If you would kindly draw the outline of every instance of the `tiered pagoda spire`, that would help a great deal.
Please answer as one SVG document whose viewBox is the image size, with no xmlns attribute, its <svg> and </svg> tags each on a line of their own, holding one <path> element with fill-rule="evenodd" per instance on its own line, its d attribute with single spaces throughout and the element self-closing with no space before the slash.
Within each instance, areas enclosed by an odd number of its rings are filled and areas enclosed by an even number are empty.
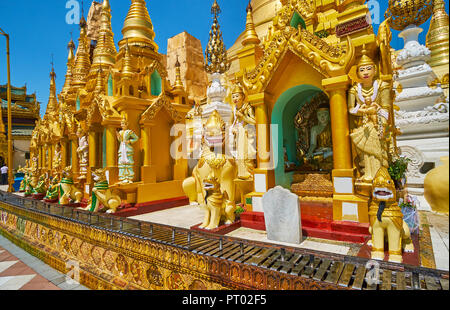
<svg viewBox="0 0 450 310">
<path fill-rule="evenodd" d="M 119 43 L 119 47 L 122 49 L 127 41 L 128 40 L 130 45 L 134 46 L 135 45 L 150 48 L 156 52 L 158 48 L 157 44 L 154 42 L 155 34 L 148 10 L 147 9 L 145 0 L 132 0 L 130 8 L 124 23 L 124 26 L 122 30 L 123 38 Z"/>
<path fill-rule="evenodd" d="M 92 66 L 91 70 L 95 72 L 98 70 L 100 64 L 107 67 L 113 66 L 115 63 L 115 58 L 117 53 L 114 41 L 114 35 L 112 31 L 111 20 L 111 8 L 108 0 L 103 0 L 100 16 L 100 26 L 97 45 L 94 51 L 93 56 Z"/>
<path fill-rule="evenodd" d="M 126 41 L 125 50 L 125 54 L 123 59 L 122 76 L 127 79 L 131 79 L 133 75 L 135 72 L 132 61 L 130 52 L 130 48 L 128 42 L 129 41 Z"/>
<path fill-rule="evenodd" d="M 249 1 L 249 3 L 247 7 L 247 15 L 246 28 L 244 36 L 242 43 L 243 46 L 247 46 L 252 44 L 257 45 L 260 43 L 260 39 L 259 39 L 255 29 L 255 27 L 253 19 L 253 10 L 251 5 L 251 1 Z"/>
<path fill-rule="evenodd" d="M 76 55 L 76 59 L 74 67 L 72 74 L 73 74 L 73 79 L 72 86 L 76 88 L 81 88 L 85 86 L 87 81 L 87 77 L 91 67 L 89 51 L 89 44 L 87 36 L 87 25 L 83 15 L 80 21 L 80 34 L 78 48 Z"/>
<path fill-rule="evenodd" d="M 67 47 L 69 51 L 67 63 L 67 71 L 65 77 L 65 82 L 62 91 L 62 95 L 66 95 L 69 90 L 70 89 L 73 78 L 73 68 L 75 61 L 75 57 L 74 52 L 75 48 L 75 44 L 72 38 Z"/>
<path fill-rule="evenodd" d="M 52 114 L 57 111 L 58 107 L 58 104 L 56 94 L 56 84 L 55 80 L 56 78 L 56 74 L 54 70 L 53 63 L 52 64 L 52 70 L 50 74 L 50 79 L 51 77 L 50 84 L 50 93 L 46 111 L 47 114 Z"/>
</svg>

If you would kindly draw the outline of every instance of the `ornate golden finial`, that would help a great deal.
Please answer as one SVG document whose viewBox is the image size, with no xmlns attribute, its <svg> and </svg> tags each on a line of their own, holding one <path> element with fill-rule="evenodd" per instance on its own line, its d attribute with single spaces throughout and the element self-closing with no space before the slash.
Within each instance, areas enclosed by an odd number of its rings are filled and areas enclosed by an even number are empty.
<svg viewBox="0 0 450 310">
<path fill-rule="evenodd" d="M 450 54 L 449 49 L 449 16 L 445 10 L 445 4 L 444 0 L 434 0 L 433 15 L 431 20 L 429 29 L 428 33 L 426 37 L 426 45 L 431 51 L 431 58 L 428 62 L 432 67 L 444 65 L 449 65 L 449 58 Z"/>
<path fill-rule="evenodd" d="M 123 61 L 122 76 L 127 79 L 131 78 L 134 74 L 134 70 L 131 57 L 130 48 L 128 44 L 128 39 L 126 42 L 124 56 Z"/>
<path fill-rule="evenodd" d="M 206 64 L 205 68 L 208 73 L 219 73 L 221 74 L 225 72 L 229 69 L 230 65 L 227 58 L 227 51 L 223 41 L 222 34 L 218 20 L 218 15 L 220 14 L 221 10 L 216 0 L 214 2 L 211 11 L 214 16 L 213 20 L 213 24 L 210 32 L 209 41 L 206 48 L 205 52 L 206 60 Z"/>
<path fill-rule="evenodd" d="M 433 7 L 433 0 L 389 0 L 388 8 L 385 14 L 385 19 L 391 18 L 390 23 L 391 28 L 400 31 L 404 30 L 407 27 L 412 25 L 419 26 L 428 20 L 432 13 Z"/>
<path fill-rule="evenodd" d="M 100 16 L 100 26 L 98 38 L 98 42 L 93 54 L 92 70 L 96 71 L 100 62 L 107 66 L 113 66 L 115 63 L 115 58 L 117 53 L 114 41 L 114 35 L 112 31 L 111 20 L 111 8 L 108 0 L 103 0 Z"/>
<path fill-rule="evenodd" d="M 123 38 L 119 43 L 119 47 L 122 48 L 126 40 L 129 40 L 131 45 L 137 45 L 150 48 L 155 51 L 159 50 L 158 49 L 158 45 L 154 42 L 155 35 L 150 17 L 147 9 L 145 0 L 132 0 L 130 8 L 124 23 L 124 26 L 122 30 Z"/>
<path fill-rule="evenodd" d="M 174 90 L 177 91 L 184 90 L 184 86 L 181 77 L 181 65 L 178 58 L 178 56 L 177 54 L 177 59 L 175 65 L 176 73 L 176 77 L 174 85 Z"/>
<path fill-rule="evenodd" d="M 252 11 L 253 11 L 251 4 L 251 0 L 249 0 L 249 3 L 247 7 L 247 15 L 246 28 L 244 38 L 241 45 L 246 46 L 252 44 L 258 45 L 260 42 L 260 40 L 255 30 L 255 27 L 253 19 L 253 15 Z"/>
</svg>

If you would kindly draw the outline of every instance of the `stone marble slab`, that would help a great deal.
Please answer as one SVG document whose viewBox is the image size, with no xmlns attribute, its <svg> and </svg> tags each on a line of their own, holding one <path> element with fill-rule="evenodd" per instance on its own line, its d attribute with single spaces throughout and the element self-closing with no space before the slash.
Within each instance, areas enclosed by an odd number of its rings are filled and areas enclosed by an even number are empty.
<svg viewBox="0 0 450 310">
<path fill-rule="evenodd" d="M 278 186 L 268 191 L 263 197 L 262 200 L 267 234 L 267 238 L 270 240 L 295 244 L 300 244 L 302 240 L 301 211 L 299 197 L 288 190 Z"/>
</svg>

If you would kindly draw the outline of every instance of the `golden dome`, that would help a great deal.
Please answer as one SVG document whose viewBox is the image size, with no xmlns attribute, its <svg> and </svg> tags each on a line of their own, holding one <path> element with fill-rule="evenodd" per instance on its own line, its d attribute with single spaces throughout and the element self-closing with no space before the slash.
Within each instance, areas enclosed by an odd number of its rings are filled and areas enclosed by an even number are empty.
<svg viewBox="0 0 450 310">
<path fill-rule="evenodd" d="M 128 39 L 130 45 L 136 45 L 149 47 L 156 51 L 158 50 L 158 47 L 154 41 L 155 35 L 150 17 L 147 9 L 145 0 L 132 0 L 130 8 L 124 23 L 124 26 L 122 30 L 123 38 L 119 43 L 119 47 L 122 48 L 122 47 Z"/>
<path fill-rule="evenodd" d="M 411 25 L 419 26 L 428 20 L 432 13 L 433 5 L 433 0 L 389 0 L 388 9 L 385 14 L 385 18 L 387 19 L 391 16 L 390 26 L 394 29 L 400 31 Z"/>
</svg>

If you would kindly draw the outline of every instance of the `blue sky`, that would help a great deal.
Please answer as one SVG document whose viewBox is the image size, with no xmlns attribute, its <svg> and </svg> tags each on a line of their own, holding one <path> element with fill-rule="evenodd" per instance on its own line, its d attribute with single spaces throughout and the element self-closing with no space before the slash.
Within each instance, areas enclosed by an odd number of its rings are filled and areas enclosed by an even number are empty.
<svg viewBox="0 0 450 310">
<path fill-rule="evenodd" d="M 36 92 L 38 100 L 41 104 L 41 115 L 45 112 L 49 91 L 49 75 L 53 53 L 55 69 L 57 76 L 56 84 L 59 93 L 64 83 L 64 76 L 66 71 L 67 51 L 67 44 L 70 39 L 70 32 L 73 32 L 74 41 L 78 45 L 79 28 L 77 24 L 66 24 L 66 16 L 69 11 L 66 7 L 68 0 L 23 0 L 19 1 L 7 0 L 0 0 L 0 27 L 11 35 L 11 73 L 12 85 L 20 87 L 27 84 L 28 93 Z M 166 53 L 167 39 L 179 33 L 186 31 L 201 40 L 204 49 L 208 40 L 208 36 L 212 21 L 210 10 L 213 0 L 147 0 L 147 5 L 154 27 L 156 35 L 155 41 L 160 47 L 159 52 Z M 231 47 L 236 39 L 245 27 L 245 21 L 247 0 L 218 0 L 222 10 L 220 22 L 226 46 Z M 130 0 L 110 0 L 112 11 L 112 24 L 116 44 L 122 37 L 121 30 L 131 2 Z M 5 41 L 4 37 L 0 37 L 0 84 L 7 84 L 6 73 Z M 397 37 L 398 33 L 394 31 L 392 46 L 397 49 L 403 48 L 403 41 Z M 379 0 L 381 14 L 381 18 L 387 6 L 388 0 Z M 430 21 L 421 26 L 426 30 L 420 35 L 421 44 L 425 42 L 426 31 Z M 84 0 L 85 16 L 93 0 Z M 448 13 L 448 1 L 445 1 L 447 11 Z M 379 26 L 374 24 L 375 32 Z"/>
</svg>

